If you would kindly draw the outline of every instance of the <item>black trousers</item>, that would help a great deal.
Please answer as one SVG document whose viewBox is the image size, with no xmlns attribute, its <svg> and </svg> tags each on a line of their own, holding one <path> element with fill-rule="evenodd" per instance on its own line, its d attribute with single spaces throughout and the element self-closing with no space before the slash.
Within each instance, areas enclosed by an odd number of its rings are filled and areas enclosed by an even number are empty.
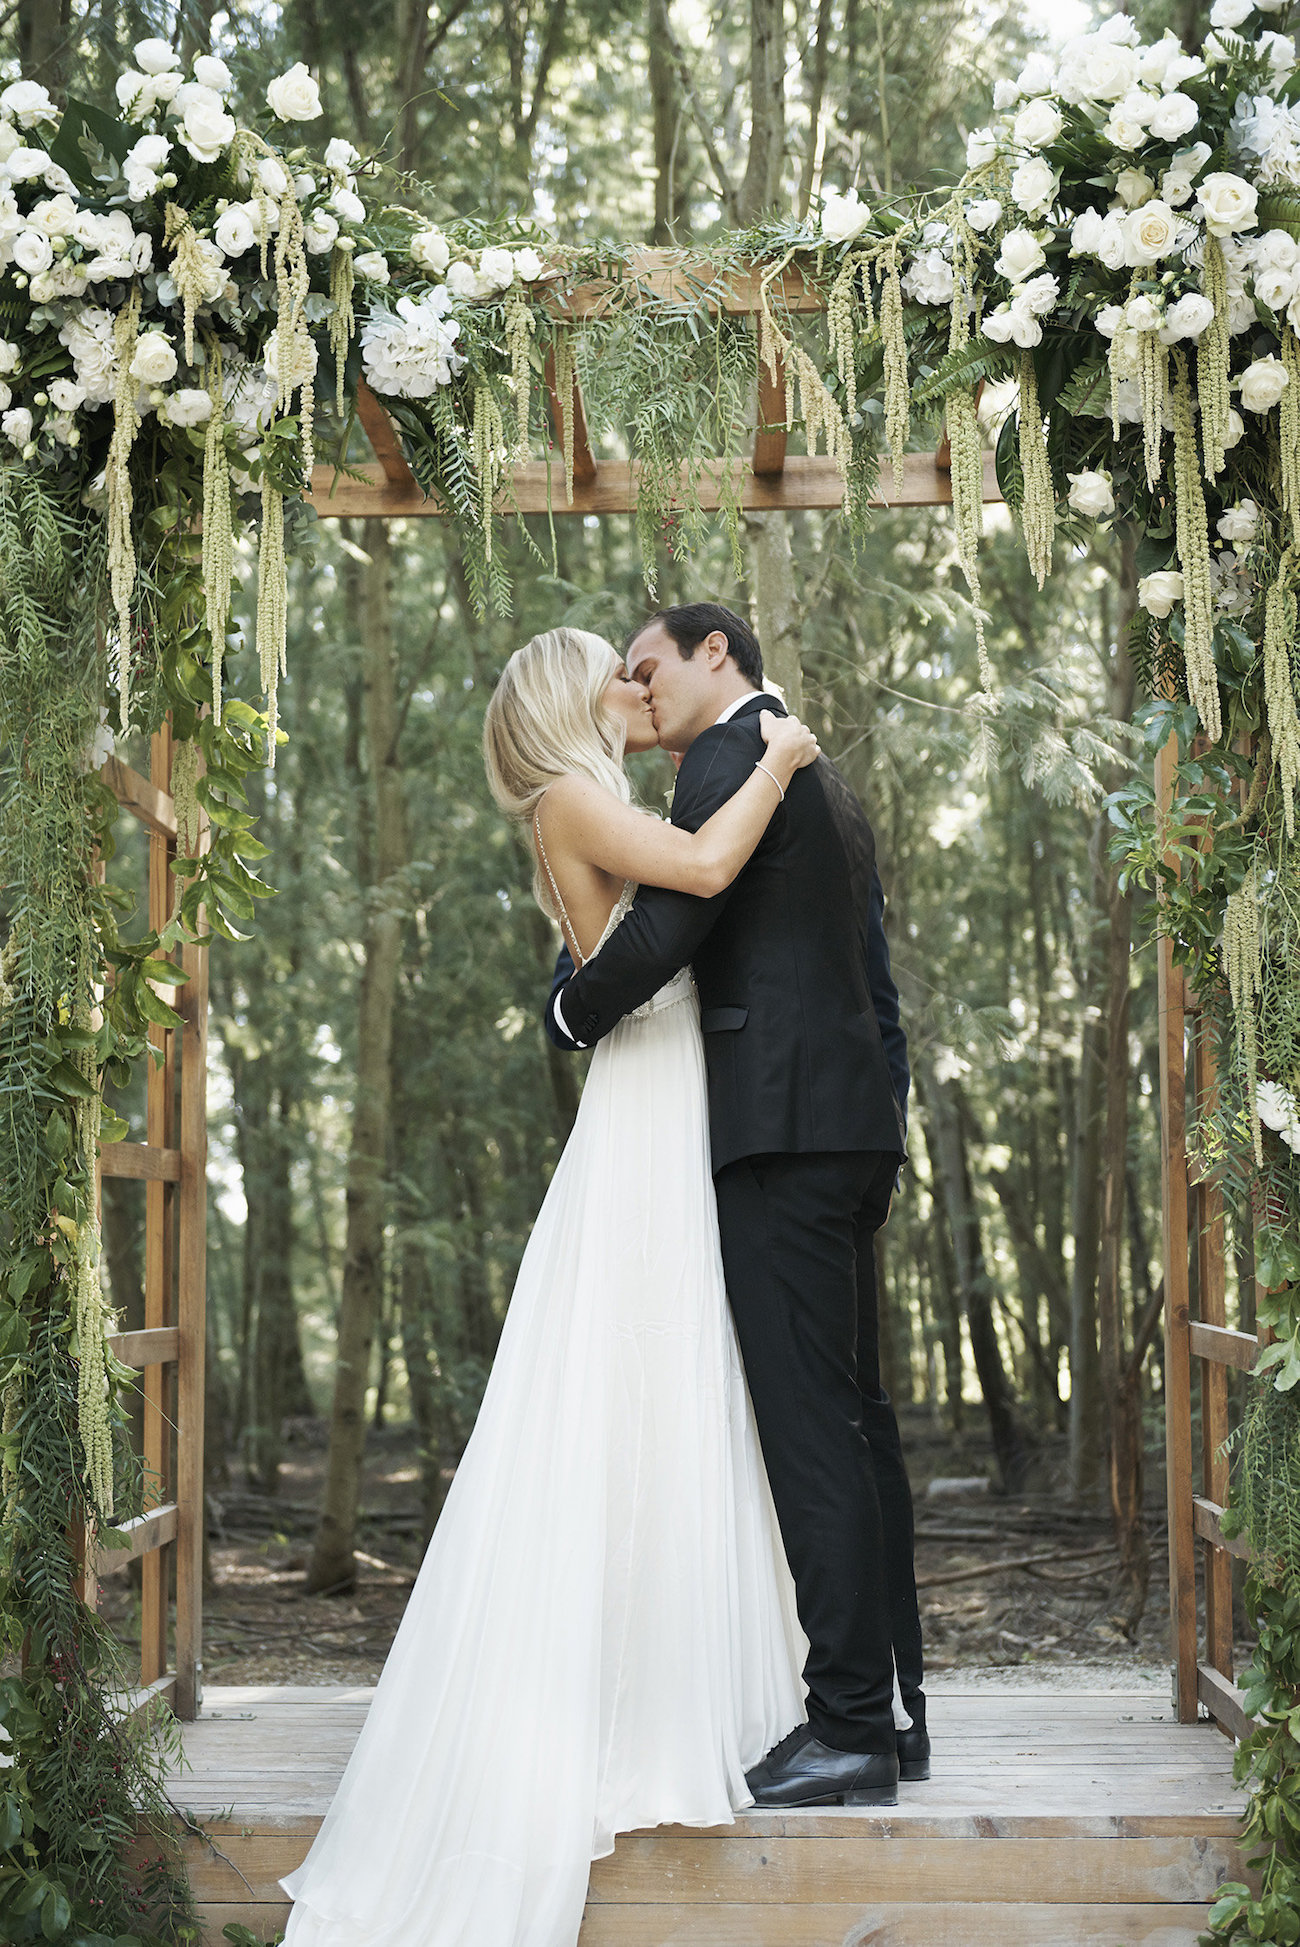
<svg viewBox="0 0 1300 1947">
<path fill-rule="evenodd" d="M 913 1723 L 924 1725 L 922 1643 L 914 1571 L 912 1502 L 895 1413 L 880 1380 L 874 1235 L 887 1213 L 899 1159 L 890 1152 L 758 1155 L 728 1164 L 715 1176 L 724 1268 L 766 1465 L 810 1651 L 805 1668 L 808 1716 L 815 1735 L 835 1749 L 884 1752 L 894 1748 L 893 1675 L 896 1664 L 902 1697 Z"/>
</svg>

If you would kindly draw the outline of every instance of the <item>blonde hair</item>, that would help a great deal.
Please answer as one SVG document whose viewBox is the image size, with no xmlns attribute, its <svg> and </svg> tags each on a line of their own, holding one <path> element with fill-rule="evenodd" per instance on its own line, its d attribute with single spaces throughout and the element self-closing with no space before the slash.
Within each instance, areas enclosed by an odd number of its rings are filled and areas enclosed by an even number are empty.
<svg viewBox="0 0 1300 1947">
<path fill-rule="evenodd" d="M 510 818 L 529 824 L 546 789 L 561 776 L 577 773 L 590 778 L 624 801 L 630 801 L 630 787 L 622 765 L 626 727 L 602 706 L 603 694 L 620 660 L 610 642 L 591 632 L 565 627 L 538 634 L 512 655 L 489 701 L 484 720 L 483 751 L 488 782 L 498 806 Z M 533 892 L 543 910 L 555 917 L 554 900 L 535 860 Z"/>
</svg>

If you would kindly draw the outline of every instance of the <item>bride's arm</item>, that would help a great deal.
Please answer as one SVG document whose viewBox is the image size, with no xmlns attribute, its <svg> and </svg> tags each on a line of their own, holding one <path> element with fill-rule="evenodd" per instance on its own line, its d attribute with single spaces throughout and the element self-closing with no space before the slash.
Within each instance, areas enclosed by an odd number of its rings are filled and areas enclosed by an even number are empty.
<svg viewBox="0 0 1300 1947">
<path fill-rule="evenodd" d="M 737 791 L 694 833 L 672 825 L 619 801 L 593 781 L 573 774 L 559 780 L 546 791 L 543 815 L 545 840 L 618 877 L 709 898 L 728 887 L 753 854 L 795 771 L 814 761 L 819 753 L 816 739 L 799 720 L 764 711 L 759 719 L 766 745 L 763 770 L 756 765 Z"/>
</svg>

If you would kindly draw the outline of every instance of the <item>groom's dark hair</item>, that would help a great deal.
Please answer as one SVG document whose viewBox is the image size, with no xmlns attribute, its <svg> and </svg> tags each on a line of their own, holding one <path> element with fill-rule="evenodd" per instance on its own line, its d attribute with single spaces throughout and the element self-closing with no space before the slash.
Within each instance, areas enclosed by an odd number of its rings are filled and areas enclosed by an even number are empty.
<svg viewBox="0 0 1300 1947">
<path fill-rule="evenodd" d="M 720 603 L 700 602 L 670 607 L 645 619 L 630 632 L 625 643 L 625 653 L 641 633 L 654 623 L 659 623 L 673 639 L 683 660 L 691 660 L 699 644 L 712 632 L 721 632 L 727 637 L 728 651 L 741 673 L 758 689 L 763 683 L 762 653 L 756 636 L 744 620 Z"/>
</svg>

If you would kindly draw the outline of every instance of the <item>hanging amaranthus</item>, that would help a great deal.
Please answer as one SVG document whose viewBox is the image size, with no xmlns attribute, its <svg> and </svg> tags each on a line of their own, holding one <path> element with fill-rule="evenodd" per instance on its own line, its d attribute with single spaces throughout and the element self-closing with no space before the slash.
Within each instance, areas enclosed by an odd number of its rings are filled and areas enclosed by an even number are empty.
<svg viewBox="0 0 1300 1947">
<path fill-rule="evenodd" d="M 974 387 L 959 387 L 945 397 L 945 414 L 950 456 L 950 475 L 956 545 L 959 561 L 971 596 L 974 613 L 977 655 L 983 689 L 992 697 L 993 673 L 984 632 L 978 555 L 983 529 L 983 455 Z M 971 335 L 969 304 L 975 286 L 969 226 L 954 227 L 954 285 L 949 324 L 949 354 L 966 349 Z"/>
<path fill-rule="evenodd" d="M 1055 520 L 1055 499 L 1032 353 L 1025 349 L 1020 356 L 1019 455 L 1023 480 L 1022 529 L 1028 562 L 1041 590 L 1051 570 Z"/>
<path fill-rule="evenodd" d="M 194 327 L 197 308 L 206 296 L 211 267 L 206 260 L 189 213 L 176 204 L 168 203 L 165 210 L 164 242 L 174 249 L 170 272 L 183 306 L 183 338 L 186 362 L 193 363 Z"/>
<path fill-rule="evenodd" d="M 274 373 L 278 386 L 278 411 L 287 412 L 296 385 L 300 391 L 300 439 L 304 477 L 310 483 L 314 457 L 313 430 L 315 350 L 310 338 L 305 309 L 309 286 L 302 215 L 292 178 L 279 201 L 279 220 L 274 257 L 277 298 L 277 318 L 274 342 Z"/>
<path fill-rule="evenodd" d="M 335 378 L 335 410 L 339 417 L 343 417 L 346 409 L 345 388 L 346 364 L 350 342 L 355 330 L 355 318 L 353 304 L 354 280 L 353 250 L 343 245 L 351 243 L 351 239 L 342 239 L 334 245 L 331 258 L 330 281 L 331 312 L 328 327 L 329 340 L 334 356 Z"/>
<path fill-rule="evenodd" d="M 1279 400 L 1279 458 L 1283 508 L 1290 525 L 1289 546 L 1300 547 L 1300 342 L 1289 324 L 1281 332 L 1282 361 L 1289 381 Z"/>
<path fill-rule="evenodd" d="M 510 358 L 516 413 L 511 463 L 519 464 L 526 460 L 529 447 L 529 420 L 531 397 L 531 346 L 536 327 L 532 308 L 521 289 L 514 285 L 507 294 L 505 312 L 506 343 Z"/>
<path fill-rule="evenodd" d="M 1161 450 L 1164 430 L 1164 416 L 1168 392 L 1168 348 L 1160 343 L 1158 333 L 1151 331 L 1140 333 L 1140 384 L 1146 477 L 1148 485 L 1154 489 L 1159 484 L 1162 474 Z"/>
<path fill-rule="evenodd" d="M 910 383 L 903 323 L 903 303 L 898 266 L 898 248 L 894 244 L 887 253 L 882 278 L 880 309 L 880 326 L 882 342 L 886 433 L 891 459 L 894 496 L 902 494 L 904 460 L 910 429 Z"/>
<path fill-rule="evenodd" d="M 98 1223 L 93 1210 L 76 1229 L 71 1277 L 77 1351 L 78 1425 L 85 1461 L 85 1476 L 95 1508 L 107 1520 L 113 1513 L 113 1455 L 105 1351 L 105 1307 L 99 1273 L 100 1240 Z M 73 1106 L 78 1152 L 88 1182 L 93 1182 L 98 1150 L 102 1098 L 96 1084 L 94 1049 L 74 1051 L 71 1059 L 92 1089 L 89 1095 L 75 1099 Z M 89 1027 L 89 1008 L 83 1008 L 77 1026 Z"/>
<path fill-rule="evenodd" d="M 843 411 L 824 383 L 816 363 L 791 334 L 787 334 L 778 323 L 769 304 L 769 288 L 791 260 L 792 251 L 765 272 L 760 282 L 759 358 L 767 366 L 774 384 L 784 368 L 787 430 L 792 430 L 795 422 L 795 388 L 798 396 L 798 415 L 802 421 L 810 455 L 815 453 L 820 439 L 825 438 L 827 454 L 846 481 L 852 457 L 852 436 Z"/>
<path fill-rule="evenodd" d="M 201 833 L 201 814 L 196 788 L 200 772 L 200 750 L 196 739 L 186 739 L 175 744 L 172 759 L 170 784 L 177 830 L 177 851 L 180 856 L 191 857 L 197 854 Z M 177 878 L 177 892 L 181 891 L 181 880 Z"/>
<path fill-rule="evenodd" d="M 572 505 L 574 486 L 575 427 L 575 399 L 577 375 L 574 336 L 571 328 L 559 328 L 555 331 L 553 354 L 555 387 L 559 405 L 561 441 L 563 456 L 566 501 Z"/>
<path fill-rule="evenodd" d="M 846 413 L 851 420 L 857 408 L 856 363 L 856 309 L 855 286 L 858 280 L 860 260 L 850 253 L 843 262 L 828 295 L 826 314 L 828 351 L 834 361 L 840 382 L 844 389 Z M 870 275 L 868 265 L 862 262 L 862 286 L 869 291 Z"/>
<path fill-rule="evenodd" d="M 284 664 L 287 635 L 287 570 L 284 548 L 283 497 L 264 470 L 261 485 L 261 534 L 260 538 L 257 611 L 257 639 L 261 681 L 267 700 L 268 724 L 268 767 L 274 768 L 278 717 L 278 678 Z"/>
<path fill-rule="evenodd" d="M 1225 261 L 1219 238 L 1206 233 L 1202 269 L 1203 294 L 1214 304 L 1214 319 L 1197 341 L 1197 392 L 1201 418 L 1201 436 L 1206 477 L 1214 479 L 1223 468 L 1231 405 L 1229 377 L 1229 302 Z"/>
<path fill-rule="evenodd" d="M 1223 929 L 1223 957 L 1234 1013 L 1236 1039 L 1246 1072 L 1246 1098 L 1250 1108 L 1256 1163 L 1262 1168 L 1263 1156 L 1260 1119 L 1254 1111 L 1257 1083 L 1257 1001 L 1262 992 L 1263 951 L 1259 916 L 1259 892 L 1255 860 L 1253 856 L 1241 884 L 1226 900 Z"/>
<path fill-rule="evenodd" d="M 506 437 L 503 417 L 491 384 L 483 382 L 474 387 L 471 438 L 471 454 L 480 489 L 480 519 L 485 539 L 485 559 L 490 562 L 492 553 L 494 499 L 500 478 Z"/>
<path fill-rule="evenodd" d="M 233 528 L 228 457 L 225 442 L 225 408 L 221 346 L 215 336 L 208 342 L 206 374 L 211 410 L 206 429 L 203 474 L 202 571 L 206 624 L 212 644 L 212 709 L 215 722 L 220 725 L 222 713 L 222 673 L 233 569 Z"/>
<path fill-rule="evenodd" d="M 131 604 L 135 586 L 136 566 L 131 516 L 133 503 L 129 462 L 140 419 L 135 405 L 138 383 L 131 373 L 136 344 L 141 301 L 140 287 L 135 283 L 114 325 L 114 348 L 116 363 L 113 430 L 106 467 L 109 581 L 118 627 L 119 728 L 125 733 L 129 724 L 132 633 Z"/>
<path fill-rule="evenodd" d="M 1300 553 L 1289 547 L 1283 554 L 1275 581 L 1268 588 L 1265 599 L 1263 641 L 1263 671 L 1268 730 L 1283 796 L 1284 815 L 1288 838 L 1294 838 L 1295 795 L 1300 784 L 1300 717 L 1297 713 L 1296 686 L 1300 670 L 1296 668 L 1297 576 L 1300 571 Z"/>
<path fill-rule="evenodd" d="M 1194 423 L 1192 397 L 1186 356 L 1180 345 L 1173 348 L 1175 379 L 1172 395 L 1174 440 L 1175 540 L 1183 578 L 1184 638 L 1183 647 L 1189 696 L 1212 743 L 1218 741 L 1222 733 L 1217 677 L 1213 653 L 1213 603 L 1207 518 Z"/>
</svg>

